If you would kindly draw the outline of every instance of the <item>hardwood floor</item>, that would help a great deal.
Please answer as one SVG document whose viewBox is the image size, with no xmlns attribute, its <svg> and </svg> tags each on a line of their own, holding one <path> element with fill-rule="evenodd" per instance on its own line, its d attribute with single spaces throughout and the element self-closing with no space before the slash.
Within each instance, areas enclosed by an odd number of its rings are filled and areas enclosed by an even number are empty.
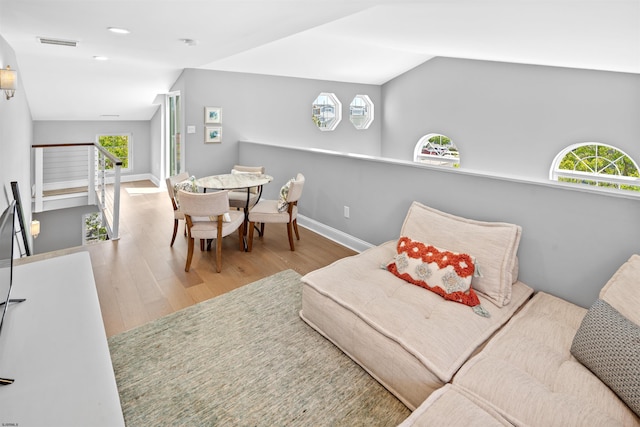
<svg viewBox="0 0 640 427">
<path fill-rule="evenodd" d="M 295 251 L 290 251 L 285 224 L 266 224 L 264 237 L 260 238 L 255 234 L 252 253 L 242 252 L 238 250 L 237 233 L 223 239 L 222 270 L 219 274 L 215 269 L 215 250 L 202 252 L 196 242 L 190 273 L 184 271 L 187 249 L 187 239 L 183 236 L 184 224 L 182 220 L 173 248 L 169 246 L 173 227 L 173 212 L 166 190 L 159 191 L 150 181 L 123 183 L 121 193 L 120 240 L 98 243 L 67 251 L 87 250 L 90 255 L 107 336 L 111 336 L 194 304 L 203 301 L 283 270 L 292 269 L 302 275 L 356 252 L 302 227 Z"/>
</svg>

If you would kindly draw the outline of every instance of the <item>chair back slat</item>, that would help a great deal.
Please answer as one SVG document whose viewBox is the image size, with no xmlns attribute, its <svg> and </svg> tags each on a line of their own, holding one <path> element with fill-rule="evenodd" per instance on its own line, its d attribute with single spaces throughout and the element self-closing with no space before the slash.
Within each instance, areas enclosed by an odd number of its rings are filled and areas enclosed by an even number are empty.
<svg viewBox="0 0 640 427">
<path fill-rule="evenodd" d="M 265 167 L 263 166 L 252 166 L 234 165 L 232 172 L 232 174 L 234 170 L 238 172 L 244 172 L 253 173 L 264 174 L 265 172 Z"/>
<path fill-rule="evenodd" d="M 221 215 L 229 211 L 229 199 L 227 190 L 209 193 L 193 193 L 180 190 L 179 191 L 180 208 L 183 213 L 192 217 L 206 217 L 218 215 Z"/>
</svg>

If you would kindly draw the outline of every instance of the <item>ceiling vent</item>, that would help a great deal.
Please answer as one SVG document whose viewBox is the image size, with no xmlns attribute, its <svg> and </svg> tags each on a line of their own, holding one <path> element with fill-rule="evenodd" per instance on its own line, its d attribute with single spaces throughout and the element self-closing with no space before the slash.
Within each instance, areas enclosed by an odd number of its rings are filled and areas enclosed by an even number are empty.
<svg viewBox="0 0 640 427">
<path fill-rule="evenodd" d="M 38 40 L 43 44 L 59 45 L 62 46 L 76 47 L 78 42 L 76 41 L 68 40 L 56 39 L 50 38 L 38 37 Z"/>
</svg>

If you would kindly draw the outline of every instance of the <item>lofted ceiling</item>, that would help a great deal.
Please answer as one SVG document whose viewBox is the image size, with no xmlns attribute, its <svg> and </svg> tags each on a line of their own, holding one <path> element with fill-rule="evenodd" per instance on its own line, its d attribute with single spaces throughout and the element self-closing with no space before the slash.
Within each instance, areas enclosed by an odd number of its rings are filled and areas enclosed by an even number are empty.
<svg viewBox="0 0 640 427">
<path fill-rule="evenodd" d="M 266 0 L 0 0 L 0 34 L 15 52 L 17 64 L 0 63 L 18 68 L 21 87 L 26 94 L 34 120 L 149 120 L 157 109 L 153 102 L 157 95 L 168 92 L 184 68 L 220 70 L 380 85 L 436 56 L 440 56 L 632 73 L 640 73 L 640 0 Z M 76 47 L 42 44 L 39 37 L 78 42 Z M 130 34 L 113 34 L 107 27 L 126 28 Z M 108 60 L 95 60 L 94 56 L 106 56 Z"/>
</svg>

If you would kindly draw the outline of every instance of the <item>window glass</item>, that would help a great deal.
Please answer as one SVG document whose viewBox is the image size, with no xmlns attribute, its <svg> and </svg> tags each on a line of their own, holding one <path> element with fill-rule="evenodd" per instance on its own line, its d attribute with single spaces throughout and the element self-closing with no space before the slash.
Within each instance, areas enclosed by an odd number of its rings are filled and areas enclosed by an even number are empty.
<svg viewBox="0 0 640 427">
<path fill-rule="evenodd" d="M 341 111 L 342 107 L 341 103 L 333 93 L 321 93 L 314 101 L 312 105 L 312 120 L 319 129 L 323 131 L 333 131 L 342 119 Z"/>
<path fill-rule="evenodd" d="M 459 167 L 460 159 L 458 149 L 450 138 L 444 135 L 438 134 L 428 134 L 419 140 L 414 150 L 414 162 L 454 167 Z"/>
<path fill-rule="evenodd" d="M 108 135 L 98 135 L 98 143 L 116 157 L 122 160 L 122 166 L 121 170 L 129 169 L 130 165 L 130 134 L 112 134 Z M 108 162 L 106 169 L 113 169 L 113 165 Z"/>
<path fill-rule="evenodd" d="M 98 212 L 83 215 L 83 245 L 108 240 L 108 233 L 103 218 L 102 213 Z"/>
<path fill-rule="evenodd" d="M 552 165 L 549 178 L 556 181 L 634 191 L 640 191 L 640 177 L 637 163 L 620 149 L 606 144 L 592 142 L 575 144 L 566 148 L 557 155 Z"/>
<path fill-rule="evenodd" d="M 350 120 L 356 129 L 363 130 L 368 128 L 374 120 L 374 106 L 368 95 L 356 95 L 352 101 L 349 108 Z"/>
</svg>

